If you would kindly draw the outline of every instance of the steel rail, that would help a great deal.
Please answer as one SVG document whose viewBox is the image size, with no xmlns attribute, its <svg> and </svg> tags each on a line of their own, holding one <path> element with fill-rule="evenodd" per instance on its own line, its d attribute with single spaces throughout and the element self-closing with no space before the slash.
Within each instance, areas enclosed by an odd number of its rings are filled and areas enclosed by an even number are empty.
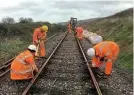
<svg viewBox="0 0 134 95">
<path fill-rule="evenodd" d="M 0 68 L 0 70 L 6 68 L 11 65 L 11 63 L 16 57 L 17 56 L 14 57 L 3 63 L 3 64 Z M 46 40 L 46 42 L 56 36 L 56 35 L 59 33 L 55 34 L 50 37 Z M 8 65 L 8 63 L 9 63 L 9 64 Z"/>
<path fill-rule="evenodd" d="M 40 69 L 39 70 L 39 71 L 31 81 L 29 84 L 22 93 L 22 95 L 26 95 L 30 89 L 31 87 L 34 83 L 40 74 L 43 70 L 46 65 L 54 54 L 63 41 L 67 35 L 69 33 L 67 32 L 66 31 L 65 35 L 60 41 L 56 47 L 53 51 L 48 58 L 44 63 Z"/>
<path fill-rule="evenodd" d="M 16 58 L 14 57 L 5 62 L 3 64 L 0 68 L 0 70 L 9 66 L 11 64 L 7 64 L 11 62 Z"/>
<path fill-rule="evenodd" d="M 101 90 L 99 86 L 93 73 L 91 69 L 88 61 L 86 57 L 83 49 L 82 48 L 80 41 L 77 39 L 76 39 L 82 54 L 86 63 L 90 74 L 95 87 L 97 91 L 98 95 L 102 95 L 102 94 Z"/>
<path fill-rule="evenodd" d="M 4 73 L 0 74 L 0 78 L 1 77 L 10 71 L 10 69 L 7 69 Z"/>
</svg>

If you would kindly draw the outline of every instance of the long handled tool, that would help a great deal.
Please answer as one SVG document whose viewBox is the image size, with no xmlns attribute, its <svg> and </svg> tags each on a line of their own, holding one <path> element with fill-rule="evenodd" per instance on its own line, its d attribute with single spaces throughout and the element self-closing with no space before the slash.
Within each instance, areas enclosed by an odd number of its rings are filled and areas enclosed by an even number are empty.
<svg viewBox="0 0 134 95">
<path fill-rule="evenodd" d="M 37 56 L 38 58 L 39 54 L 39 50 L 40 44 L 40 40 L 39 40 L 36 51 L 35 56 Z"/>
</svg>

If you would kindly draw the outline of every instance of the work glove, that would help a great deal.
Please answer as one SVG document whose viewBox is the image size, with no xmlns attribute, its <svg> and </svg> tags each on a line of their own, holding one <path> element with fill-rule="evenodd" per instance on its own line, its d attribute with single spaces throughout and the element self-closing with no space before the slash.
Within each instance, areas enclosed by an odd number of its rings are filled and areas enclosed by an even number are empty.
<svg viewBox="0 0 134 95">
<path fill-rule="evenodd" d="M 44 36 L 38 39 L 42 40 L 46 40 L 46 37 Z"/>
<path fill-rule="evenodd" d="M 36 65 L 33 65 L 34 71 L 37 72 L 38 72 L 38 69 Z"/>
<path fill-rule="evenodd" d="M 89 64 L 90 67 L 95 67 L 97 65 L 90 63 Z"/>
<path fill-rule="evenodd" d="M 88 62 L 90 67 L 95 67 L 97 65 L 93 64 L 92 65 L 92 60 L 89 60 Z"/>
<path fill-rule="evenodd" d="M 39 42 L 37 39 L 35 42 L 38 46 Z"/>
<path fill-rule="evenodd" d="M 93 63 L 92 62 L 92 67 L 96 67 L 97 66 Z"/>
<path fill-rule="evenodd" d="M 37 67 L 36 66 L 35 70 L 37 73 L 39 71 Z"/>
</svg>

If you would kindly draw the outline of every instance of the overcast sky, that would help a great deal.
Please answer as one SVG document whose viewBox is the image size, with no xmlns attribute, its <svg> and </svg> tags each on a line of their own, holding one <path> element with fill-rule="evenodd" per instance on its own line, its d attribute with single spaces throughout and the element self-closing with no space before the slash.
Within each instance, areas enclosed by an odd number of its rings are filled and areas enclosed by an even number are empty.
<svg viewBox="0 0 134 95">
<path fill-rule="evenodd" d="M 52 23 L 62 22 L 67 21 L 71 18 L 69 17 L 77 17 L 78 19 L 79 20 L 92 18 L 108 16 L 121 11 L 132 7 L 133 5 L 133 0 L 96 0 L 98 1 L 94 0 L 1 0 L 0 3 L 0 19 L 2 19 L 4 17 L 13 17 L 17 22 L 20 17 L 29 17 L 33 19 L 35 21 L 48 21 Z"/>
</svg>

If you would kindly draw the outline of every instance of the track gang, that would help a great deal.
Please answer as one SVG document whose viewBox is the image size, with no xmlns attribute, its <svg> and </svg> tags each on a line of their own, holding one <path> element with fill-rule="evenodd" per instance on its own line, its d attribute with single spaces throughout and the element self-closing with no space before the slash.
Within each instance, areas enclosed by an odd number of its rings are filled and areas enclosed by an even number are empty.
<svg viewBox="0 0 134 95">
<path fill-rule="evenodd" d="M 76 41 L 74 35 L 69 33 L 57 51 L 53 57 L 50 61 L 45 69 L 45 70 L 42 74 L 38 80 L 35 84 L 30 90 L 29 93 L 34 94 L 38 94 L 55 95 L 72 95 L 70 94 L 77 95 L 83 95 L 85 94 L 94 95 L 96 94 L 92 91 L 91 90 L 91 85 L 90 78 L 86 64 L 84 64 L 82 55 L 81 54 L 79 51 L 79 49 Z"/>
</svg>

